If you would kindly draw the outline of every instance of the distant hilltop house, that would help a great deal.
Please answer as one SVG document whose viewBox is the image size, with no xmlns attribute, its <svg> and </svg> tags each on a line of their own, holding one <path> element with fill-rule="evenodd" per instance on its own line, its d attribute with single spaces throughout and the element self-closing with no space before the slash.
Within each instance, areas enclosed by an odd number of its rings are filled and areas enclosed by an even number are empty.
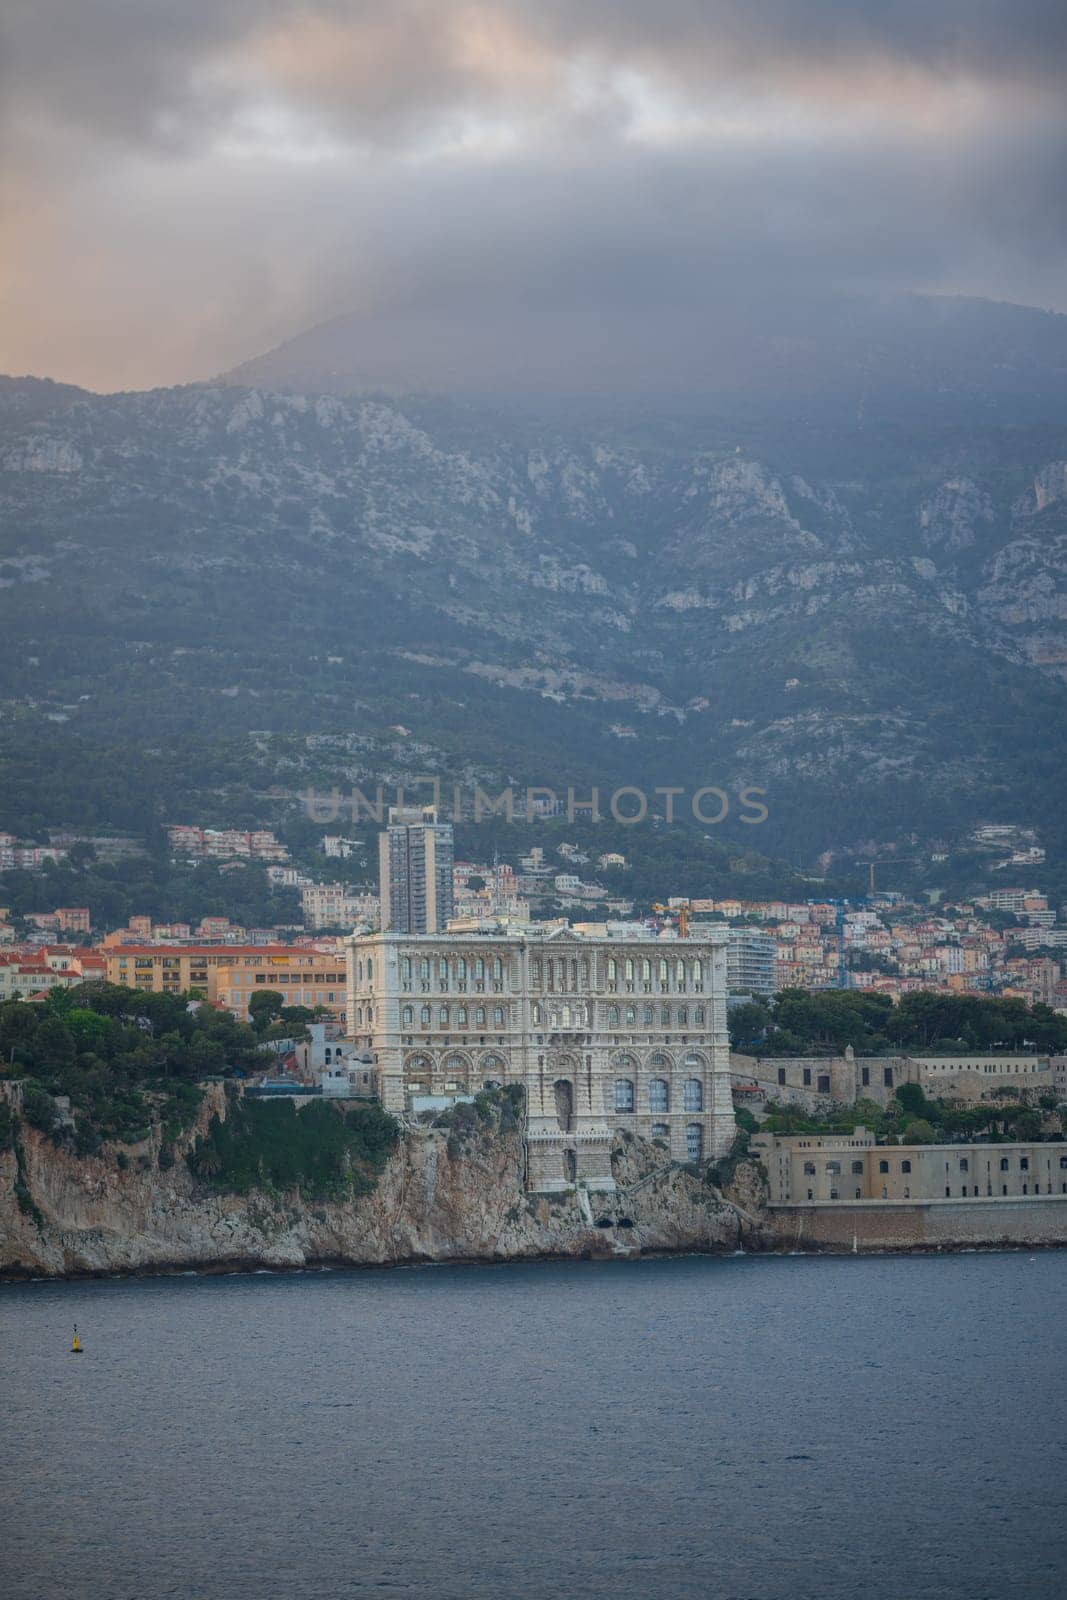
<svg viewBox="0 0 1067 1600">
<path fill-rule="evenodd" d="M 18 841 L 15 835 L 7 832 L 0 832 L 0 871 L 17 870 L 38 871 L 45 862 L 59 863 L 68 857 L 69 852 L 66 847 L 52 844 L 43 846 Z"/>
<path fill-rule="evenodd" d="M 89 908 L 84 907 L 60 907 L 51 912 L 31 912 L 26 914 L 25 921 L 42 933 L 89 933 L 91 924 Z"/>
<path fill-rule="evenodd" d="M 289 852 L 270 830 L 207 829 L 189 825 L 172 825 L 167 828 L 168 839 L 172 852 L 177 856 L 188 859 L 212 859 L 225 860 L 238 858 L 274 862 L 288 862 Z"/>
</svg>

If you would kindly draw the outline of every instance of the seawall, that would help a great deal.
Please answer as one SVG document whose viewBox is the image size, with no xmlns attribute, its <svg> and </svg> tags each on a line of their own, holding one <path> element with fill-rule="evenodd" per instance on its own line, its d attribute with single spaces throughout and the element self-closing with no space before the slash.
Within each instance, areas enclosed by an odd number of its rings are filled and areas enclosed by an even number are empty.
<svg viewBox="0 0 1067 1600">
<path fill-rule="evenodd" d="M 841 1202 L 820 1206 L 786 1205 L 769 1208 L 768 1221 L 780 1246 L 794 1249 L 878 1251 L 1067 1245 L 1067 1196 L 992 1198 L 895 1202 L 868 1201 L 857 1204 Z"/>
</svg>

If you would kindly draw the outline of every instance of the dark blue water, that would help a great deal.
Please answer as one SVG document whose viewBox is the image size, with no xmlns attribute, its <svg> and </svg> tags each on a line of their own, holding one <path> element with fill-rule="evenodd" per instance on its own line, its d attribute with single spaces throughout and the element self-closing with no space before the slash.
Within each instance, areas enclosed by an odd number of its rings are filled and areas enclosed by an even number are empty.
<svg viewBox="0 0 1067 1600">
<path fill-rule="evenodd" d="M 1067 1592 L 1066 1252 L 925 1258 L 713 1259 L 27 1285 L 0 1289 L 0 1585 L 6 1600 L 92 1600 L 388 1597 L 658 1600 L 791 1600 L 883 1597 L 887 1600 L 1040 1600 Z M 72 1322 L 78 1321 L 87 1353 L 67 1354 Z"/>
</svg>

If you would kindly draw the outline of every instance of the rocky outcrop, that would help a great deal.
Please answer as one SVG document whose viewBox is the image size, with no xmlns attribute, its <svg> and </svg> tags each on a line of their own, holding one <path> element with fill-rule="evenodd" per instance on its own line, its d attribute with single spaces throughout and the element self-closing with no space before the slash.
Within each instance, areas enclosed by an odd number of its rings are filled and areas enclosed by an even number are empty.
<svg viewBox="0 0 1067 1600">
<path fill-rule="evenodd" d="M 430 1129 L 406 1134 L 370 1194 L 332 1201 L 307 1201 L 298 1193 L 223 1194 L 198 1182 L 180 1153 L 173 1166 L 161 1170 L 153 1140 L 124 1153 L 125 1169 L 111 1149 L 97 1157 L 79 1158 L 23 1124 L 16 1149 L 0 1154 L 0 1275 L 57 1277 L 86 1273 L 298 1267 L 318 1263 L 374 1265 L 473 1259 L 496 1260 L 677 1250 L 730 1251 L 763 1243 L 763 1235 L 699 1177 L 663 1161 L 661 1153 L 635 1139 L 619 1142 L 614 1155 L 618 1192 L 611 1196 L 569 1194 L 549 1197 L 526 1194 L 523 1185 L 523 1148 L 520 1134 L 493 1126 L 465 1135 Z M 221 1091 L 209 1091 L 199 1126 L 221 1109 Z"/>
</svg>

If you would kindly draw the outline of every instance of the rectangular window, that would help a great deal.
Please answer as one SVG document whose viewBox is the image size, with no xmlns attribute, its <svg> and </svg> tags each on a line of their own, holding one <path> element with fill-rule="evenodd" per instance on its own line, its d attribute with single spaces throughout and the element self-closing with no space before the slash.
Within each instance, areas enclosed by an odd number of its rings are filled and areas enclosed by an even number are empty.
<svg viewBox="0 0 1067 1600">
<path fill-rule="evenodd" d="M 803 1086 L 811 1086 L 812 1080 L 811 1068 L 803 1068 Z"/>
</svg>

